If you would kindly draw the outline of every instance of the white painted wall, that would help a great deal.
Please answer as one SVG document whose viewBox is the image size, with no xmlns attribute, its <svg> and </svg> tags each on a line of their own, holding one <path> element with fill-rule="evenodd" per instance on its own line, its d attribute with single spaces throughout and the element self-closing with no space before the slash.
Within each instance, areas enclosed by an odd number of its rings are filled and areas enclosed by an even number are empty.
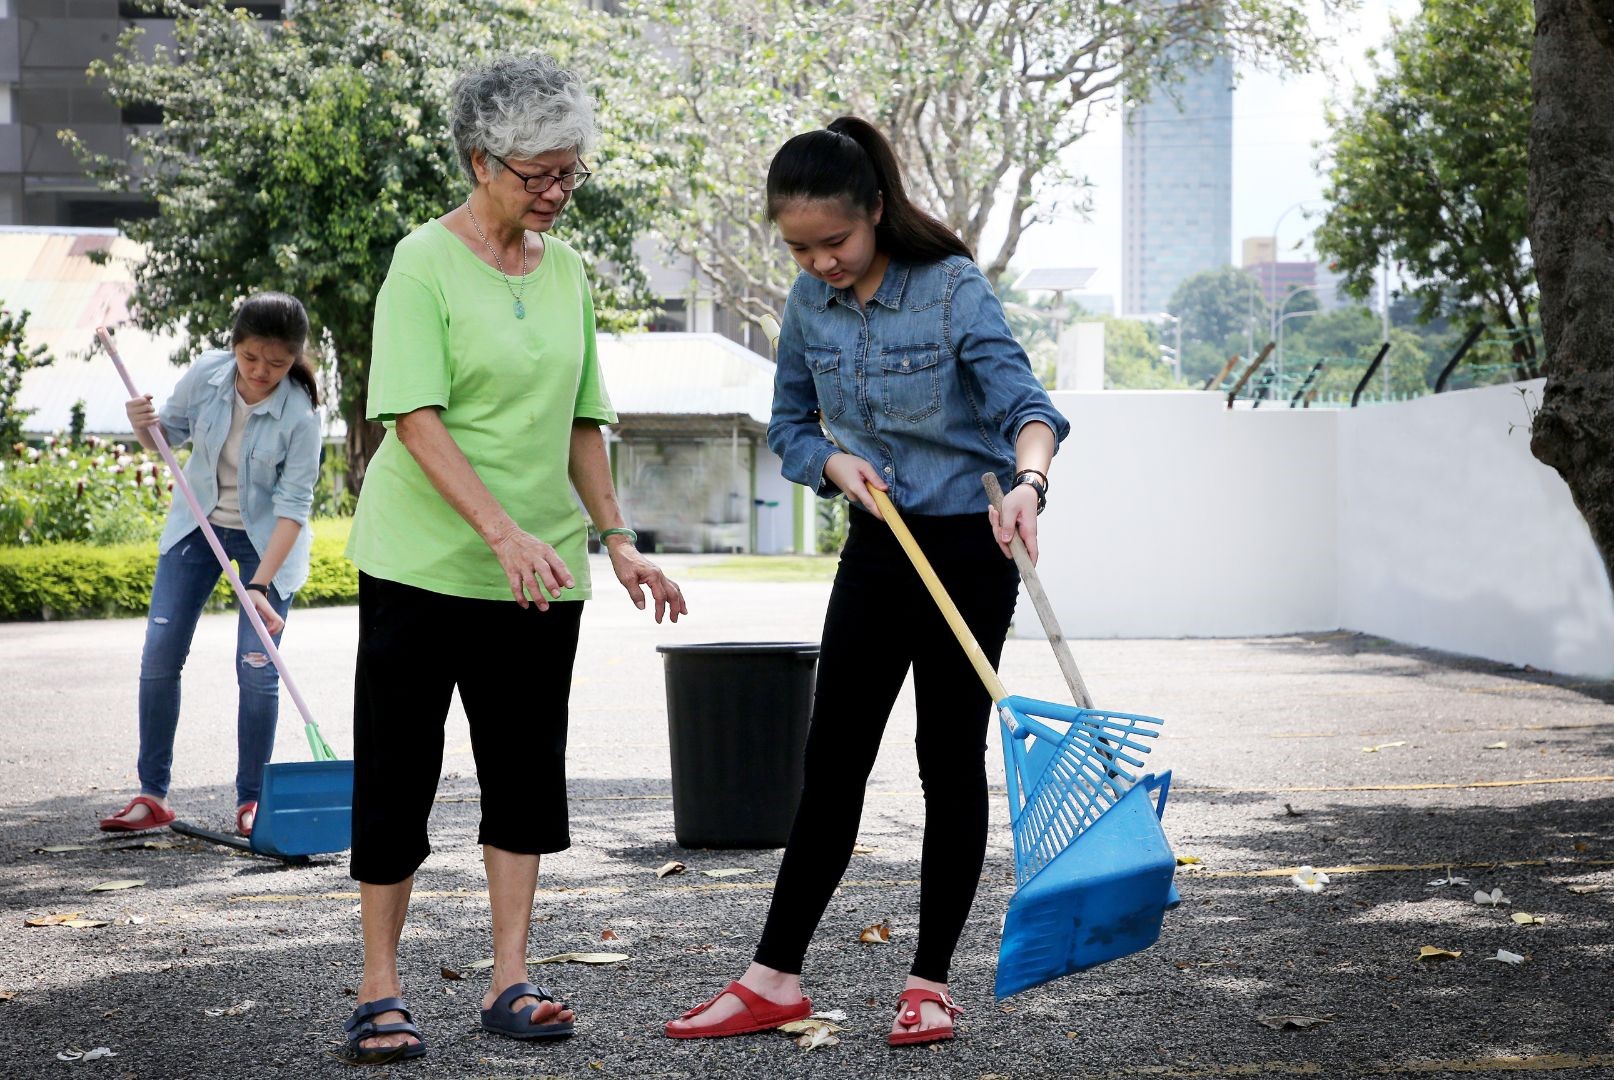
<svg viewBox="0 0 1614 1080">
<path fill-rule="evenodd" d="M 1259 635 L 1347 627 L 1411 643 L 1574 674 L 1614 675 L 1614 597 L 1583 522 L 1558 476 L 1531 458 L 1526 434 L 1526 408 L 1514 387 L 1494 387 L 1354 410 L 1224 409 L 1220 396 L 1190 392 L 1054 393 L 1073 430 L 1056 460 L 1049 506 L 1041 524 L 1043 556 L 1039 569 L 1066 633 L 1074 637 Z M 1029 601 L 1022 596 L 1016 632 L 1041 633 Z M 1522 387 L 1539 396 L 1540 382 Z"/>
<path fill-rule="evenodd" d="M 1443 394 L 1409 402 L 1354 410 L 1342 417 L 1339 446 L 1340 557 L 1339 594 L 1340 624 L 1395 639 L 1567 673 L 1601 675 L 1614 674 L 1614 598 L 1588 529 L 1561 478 L 1530 455 L 1526 398 L 1538 405 L 1544 379 L 1526 383 Z"/>
<path fill-rule="evenodd" d="M 1334 415 L 1318 412 L 1226 411 L 1218 395 L 1190 392 L 1108 391 L 1051 395 L 1073 428 L 1055 460 L 1048 508 L 1040 525 L 1043 552 L 1038 571 L 1057 608 L 1064 632 L 1072 636 L 1228 636 L 1335 627 Z M 1023 597 L 1016 626 L 1020 634 L 1040 633 L 1035 615 Z"/>
</svg>

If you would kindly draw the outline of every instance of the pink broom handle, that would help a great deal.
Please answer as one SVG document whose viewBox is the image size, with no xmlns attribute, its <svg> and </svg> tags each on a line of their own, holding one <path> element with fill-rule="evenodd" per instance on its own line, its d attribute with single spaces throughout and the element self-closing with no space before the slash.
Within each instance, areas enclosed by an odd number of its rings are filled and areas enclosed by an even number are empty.
<svg viewBox="0 0 1614 1080">
<path fill-rule="evenodd" d="M 239 602 L 291 696 L 309 731 L 309 741 L 316 759 L 331 755 L 327 747 L 322 755 L 323 740 L 309 709 L 251 599 L 177 462 L 159 424 L 148 429 L 179 490 L 186 501 L 230 583 Z M 105 327 L 97 327 L 96 334 L 112 360 L 131 398 L 141 397 L 121 359 L 109 332 Z"/>
</svg>

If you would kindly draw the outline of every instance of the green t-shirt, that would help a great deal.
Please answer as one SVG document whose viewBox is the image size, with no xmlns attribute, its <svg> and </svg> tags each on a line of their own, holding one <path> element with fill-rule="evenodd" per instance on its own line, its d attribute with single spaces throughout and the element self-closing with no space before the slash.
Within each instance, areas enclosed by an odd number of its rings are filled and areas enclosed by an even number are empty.
<svg viewBox="0 0 1614 1080">
<path fill-rule="evenodd" d="M 489 490 L 521 528 L 556 548 L 577 583 L 561 600 L 590 598 L 585 524 L 569 480 L 568 463 L 574 417 L 616 422 L 597 363 L 593 304 L 579 255 L 564 242 L 546 234 L 542 262 L 524 279 L 510 279 L 525 304 L 525 319 L 515 318 L 512 295 L 498 271 L 483 261 L 439 221 L 433 220 L 401 240 L 376 301 L 366 415 L 389 429 L 365 475 L 346 554 L 369 575 L 449 595 L 512 600 L 506 575 L 488 545 L 441 496 L 393 431 L 397 415 L 436 405 L 447 429 Z"/>
</svg>

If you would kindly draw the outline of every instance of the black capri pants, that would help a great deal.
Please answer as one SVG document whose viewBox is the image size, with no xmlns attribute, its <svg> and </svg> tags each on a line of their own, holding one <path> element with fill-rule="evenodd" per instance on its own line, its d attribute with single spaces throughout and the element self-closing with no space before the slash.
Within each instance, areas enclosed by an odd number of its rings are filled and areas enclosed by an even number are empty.
<svg viewBox="0 0 1614 1080">
<path fill-rule="evenodd" d="M 431 851 L 426 830 L 442 768 L 445 722 L 456 686 L 468 720 L 481 798 L 479 843 L 519 854 L 548 854 L 570 847 L 565 765 L 569 696 L 583 602 L 552 602 L 546 612 L 505 601 L 455 597 L 359 573 L 360 632 L 356 668 L 354 719 L 355 773 L 350 877 L 367 884 L 396 884 L 411 876 Z"/>
<path fill-rule="evenodd" d="M 779 872 L 768 918 L 754 960 L 778 970 L 800 974 L 808 944 L 849 862 L 859 826 L 866 786 L 888 717 L 910 667 L 914 673 L 917 718 L 916 751 L 925 804 L 918 943 L 910 974 L 944 983 L 978 885 L 986 847 L 989 806 L 984 760 L 991 699 L 889 526 L 853 508 L 849 536 L 839 564 L 824 625 L 813 710 L 805 752 L 803 794 Z M 997 547 L 984 512 L 960 516 L 903 516 L 993 666 L 997 665 L 1018 596 L 1019 572 Z"/>
</svg>

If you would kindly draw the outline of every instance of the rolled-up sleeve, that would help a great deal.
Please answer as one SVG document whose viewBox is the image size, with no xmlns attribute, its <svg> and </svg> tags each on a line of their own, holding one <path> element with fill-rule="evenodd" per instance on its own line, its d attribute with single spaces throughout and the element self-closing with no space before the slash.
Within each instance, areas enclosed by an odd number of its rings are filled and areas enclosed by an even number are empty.
<svg viewBox="0 0 1614 1080">
<path fill-rule="evenodd" d="M 306 526 L 312 507 L 314 491 L 320 472 L 321 436 L 320 418 L 316 412 L 300 419 L 288 435 L 286 456 L 272 492 L 272 503 L 276 517 L 289 519 Z"/>
<path fill-rule="evenodd" d="M 1028 356 L 1009 329 L 1001 304 L 984 275 L 973 264 L 962 271 L 952 294 L 948 339 L 957 359 L 968 367 L 983 392 L 986 413 L 1012 445 L 1028 422 L 1040 421 L 1048 425 L 1059 443 L 1069 434 L 1069 422 L 1054 407 L 1047 392 L 1033 371 Z"/>
<path fill-rule="evenodd" d="M 784 312 L 777 350 L 773 405 L 768 431 L 768 446 L 782 461 L 782 473 L 786 479 L 814 490 L 821 497 L 832 498 L 841 490 L 824 477 L 824 465 L 838 450 L 823 434 L 819 426 L 819 405 L 812 375 L 807 365 L 800 310 L 793 292 Z"/>
<path fill-rule="evenodd" d="M 198 377 L 198 362 L 193 362 L 177 382 L 172 391 L 159 410 L 159 420 L 162 426 L 165 438 L 176 451 L 190 439 L 192 431 L 191 400 Z"/>
</svg>

